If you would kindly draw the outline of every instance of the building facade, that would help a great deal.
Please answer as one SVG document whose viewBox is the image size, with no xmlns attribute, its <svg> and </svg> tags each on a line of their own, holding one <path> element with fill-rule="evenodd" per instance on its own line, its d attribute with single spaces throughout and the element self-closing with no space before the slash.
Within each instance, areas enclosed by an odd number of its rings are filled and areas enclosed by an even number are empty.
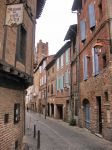
<svg viewBox="0 0 112 150">
<path fill-rule="evenodd" d="M 33 74 L 32 70 L 33 66 L 33 55 L 35 31 L 35 26 L 36 18 L 38 18 L 40 14 L 43 4 L 35 0 L 33 1 L 25 1 L 19 0 L 13 1 L 11 0 L 7 1 L 0 0 L 0 17 L 1 15 L 0 24 L 0 90 L 1 94 L 0 99 L 0 149 L 3 150 L 21 149 L 22 145 L 22 141 L 24 133 L 25 105 L 25 91 L 27 87 L 33 83 Z M 14 10 L 16 11 L 18 6 L 19 6 L 23 7 L 18 9 L 24 10 L 23 11 L 23 18 L 22 23 L 21 23 L 17 25 L 14 21 L 18 21 L 17 14 L 14 19 L 13 17 L 15 16 L 9 16 L 11 17 L 8 23 L 11 25 L 6 25 L 5 17 L 10 14 L 6 14 L 6 9 L 10 7 L 9 11 Z M 36 10 L 39 9 L 38 11 Z M 9 23 L 12 22 L 11 24 Z"/>
<path fill-rule="evenodd" d="M 70 73 L 71 71 L 70 80 L 70 104 L 71 110 L 70 108 L 71 112 L 71 119 L 75 119 L 77 124 L 78 124 L 78 112 L 80 103 L 79 94 L 79 54 L 78 56 L 79 52 L 78 36 L 77 33 L 77 24 L 73 24 L 75 25 L 70 25 L 70 26 L 67 32 L 64 40 L 68 40 L 71 41 L 71 46 L 70 59 L 71 57 L 70 61 L 71 59 L 70 64 Z"/>
<path fill-rule="evenodd" d="M 65 121 L 68 121 L 70 114 L 69 115 L 70 103 L 69 105 L 70 99 L 70 44 L 71 46 L 70 42 L 67 42 L 54 56 L 53 60 L 48 64 L 46 68 L 47 70 L 47 96 L 48 110 L 48 114 L 52 117 L 56 118 L 57 119 L 61 119 Z"/>
<path fill-rule="evenodd" d="M 47 74 L 46 78 L 47 86 L 47 92 L 46 90 L 47 96 L 46 94 L 47 98 L 47 115 L 51 117 L 57 118 L 56 115 L 55 110 L 54 112 L 55 108 L 55 103 L 56 89 L 56 70 L 55 59 L 53 56 L 53 59 L 47 64 L 46 69 L 46 76 Z"/>
<path fill-rule="evenodd" d="M 79 0 L 74 0 L 72 11 L 78 10 L 78 25 L 79 43 L 79 47 L 80 53 L 79 51 L 80 65 L 80 100 L 79 117 L 81 121 L 80 126 L 87 128 L 93 132 L 93 133 L 97 133 L 103 135 L 103 137 L 109 140 L 112 140 L 112 109 L 111 111 L 112 103 L 112 99 L 111 101 L 112 93 L 112 65 L 111 60 L 112 62 L 112 46 L 111 42 L 112 36 L 112 21 L 111 17 L 112 13 L 111 9 L 112 5 L 111 1 L 107 0 L 98 0 L 100 1 L 94 0 L 83 0 L 77 1 Z"/>
</svg>

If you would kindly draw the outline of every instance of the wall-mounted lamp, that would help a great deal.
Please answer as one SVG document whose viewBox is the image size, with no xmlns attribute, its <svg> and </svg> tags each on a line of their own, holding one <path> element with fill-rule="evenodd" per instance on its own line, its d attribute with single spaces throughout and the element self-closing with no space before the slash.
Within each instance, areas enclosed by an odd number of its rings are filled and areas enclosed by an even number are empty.
<svg viewBox="0 0 112 150">
<path fill-rule="evenodd" d="M 108 44 L 110 47 L 110 53 L 112 53 L 112 39 L 107 39 L 103 38 L 105 39 L 101 38 L 98 38 L 96 44 L 95 42 L 94 48 L 96 48 L 96 50 L 99 54 L 100 53 L 102 52 L 103 42 Z"/>
<path fill-rule="evenodd" d="M 96 53 L 99 54 L 103 51 L 102 50 L 103 44 L 100 42 L 96 42 L 94 46 L 95 50 Z"/>
</svg>

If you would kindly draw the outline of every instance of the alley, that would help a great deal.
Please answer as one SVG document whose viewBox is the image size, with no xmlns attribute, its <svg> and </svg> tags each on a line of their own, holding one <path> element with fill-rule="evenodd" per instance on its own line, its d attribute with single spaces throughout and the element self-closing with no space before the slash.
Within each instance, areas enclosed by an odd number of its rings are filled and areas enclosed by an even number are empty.
<svg viewBox="0 0 112 150">
<path fill-rule="evenodd" d="M 71 127 L 66 123 L 60 120 L 55 120 L 47 117 L 46 120 L 43 115 L 39 116 L 39 114 L 32 112 L 26 112 L 26 135 L 23 142 L 28 143 L 29 149 L 34 150 L 36 150 L 37 144 L 37 139 L 34 139 L 33 136 L 33 131 L 34 123 L 36 126 L 36 130 L 40 130 L 40 144 L 41 150 L 112 150 L 112 143 L 96 136 L 90 133 L 90 132 L 83 128 L 73 127 Z"/>
</svg>

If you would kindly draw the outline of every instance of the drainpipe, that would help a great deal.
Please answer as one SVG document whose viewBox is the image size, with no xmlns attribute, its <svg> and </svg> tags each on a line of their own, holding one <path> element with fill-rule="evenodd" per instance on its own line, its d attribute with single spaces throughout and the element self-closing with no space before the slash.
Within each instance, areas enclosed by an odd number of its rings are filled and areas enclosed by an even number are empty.
<svg viewBox="0 0 112 150">
<path fill-rule="evenodd" d="M 74 83 L 72 81 L 74 80 L 72 80 L 73 78 L 72 74 L 73 76 L 72 65 L 72 55 L 71 51 L 73 48 L 72 44 L 74 43 L 71 41 L 70 55 L 70 104 L 71 114 L 70 119 L 74 119 L 74 100 L 72 95 L 73 87 L 72 83 Z"/>
<path fill-rule="evenodd" d="M 47 69 L 45 67 L 46 77 L 46 92 L 45 105 L 45 118 L 46 120 L 47 112 Z"/>
<path fill-rule="evenodd" d="M 112 54 L 112 17 L 111 4 L 111 0 L 107 0 L 107 15 L 109 19 L 109 23 L 110 37 L 110 54 Z"/>
</svg>

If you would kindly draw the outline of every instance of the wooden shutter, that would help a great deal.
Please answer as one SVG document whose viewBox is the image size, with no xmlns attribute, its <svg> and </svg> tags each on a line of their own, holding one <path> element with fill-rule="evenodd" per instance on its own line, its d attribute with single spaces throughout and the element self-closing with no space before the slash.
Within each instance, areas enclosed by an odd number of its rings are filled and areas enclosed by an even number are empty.
<svg viewBox="0 0 112 150">
<path fill-rule="evenodd" d="M 80 31 L 81 41 L 85 41 L 86 39 L 86 28 L 85 21 L 83 20 L 81 20 L 80 25 Z"/>
<path fill-rule="evenodd" d="M 61 55 L 61 67 L 63 67 L 63 55 Z"/>
<path fill-rule="evenodd" d="M 99 58 L 97 53 L 95 53 L 95 75 L 99 74 Z M 94 48 L 94 50 L 95 50 L 95 49 Z"/>
<path fill-rule="evenodd" d="M 94 61 L 95 57 L 94 58 L 95 53 L 94 48 L 92 48 L 92 56 L 93 68 L 93 75 L 95 75 L 95 59 Z"/>
<path fill-rule="evenodd" d="M 84 54 L 83 61 L 83 70 L 84 76 L 84 80 L 87 80 L 88 76 L 88 63 L 87 58 Z"/>
<path fill-rule="evenodd" d="M 95 27 L 96 23 L 95 17 L 95 13 L 94 4 L 91 3 L 88 8 L 89 13 L 89 17 L 90 27 L 91 28 Z"/>
<path fill-rule="evenodd" d="M 57 71 L 59 68 L 59 57 L 57 60 Z"/>
<path fill-rule="evenodd" d="M 56 81 L 57 81 L 56 87 L 58 87 L 56 89 L 58 90 L 59 85 L 58 84 L 58 76 Z"/>
<path fill-rule="evenodd" d="M 92 48 L 92 53 L 93 67 L 93 75 L 95 75 L 99 74 L 99 61 L 98 54 L 96 53 L 94 48 Z"/>
</svg>

